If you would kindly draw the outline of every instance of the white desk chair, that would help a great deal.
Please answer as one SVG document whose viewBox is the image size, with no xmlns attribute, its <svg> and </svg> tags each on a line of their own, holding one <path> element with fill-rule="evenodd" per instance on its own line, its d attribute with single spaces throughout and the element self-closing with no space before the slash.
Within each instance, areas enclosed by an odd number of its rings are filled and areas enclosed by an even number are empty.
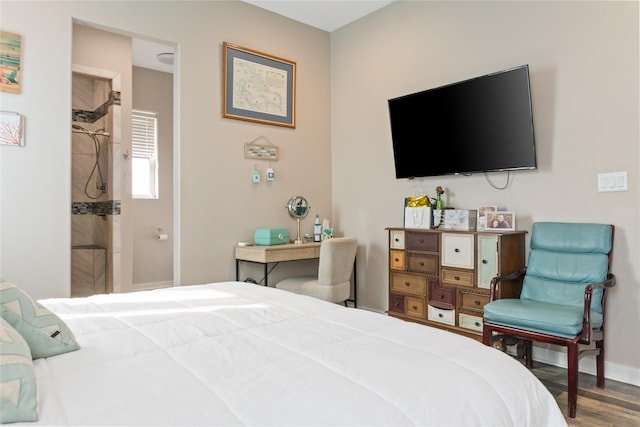
<svg viewBox="0 0 640 427">
<path fill-rule="evenodd" d="M 353 270 L 357 247 L 357 239 L 353 237 L 343 237 L 324 240 L 321 245 L 320 251 L 318 272 L 318 276 L 305 276 L 288 278 L 276 283 L 276 288 L 321 299 L 335 303 L 346 303 L 350 296 L 351 290 L 351 277 Z"/>
</svg>

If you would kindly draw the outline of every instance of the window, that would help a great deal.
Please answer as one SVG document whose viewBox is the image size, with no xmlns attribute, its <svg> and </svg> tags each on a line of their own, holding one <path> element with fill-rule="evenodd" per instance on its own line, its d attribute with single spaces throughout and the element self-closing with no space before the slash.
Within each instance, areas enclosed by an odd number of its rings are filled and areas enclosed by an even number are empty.
<svg viewBox="0 0 640 427">
<path fill-rule="evenodd" d="M 157 113 L 138 110 L 132 110 L 132 192 L 133 198 L 144 199 L 158 199 L 158 168 L 157 145 Z"/>
</svg>

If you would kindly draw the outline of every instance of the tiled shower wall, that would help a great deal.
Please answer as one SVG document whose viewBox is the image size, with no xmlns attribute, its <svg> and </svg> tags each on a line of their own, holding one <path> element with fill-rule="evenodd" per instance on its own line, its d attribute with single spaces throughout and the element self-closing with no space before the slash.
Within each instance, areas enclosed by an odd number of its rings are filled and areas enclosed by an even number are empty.
<svg viewBox="0 0 640 427">
<path fill-rule="evenodd" d="M 106 192 L 102 193 L 97 187 L 99 180 L 97 167 L 92 175 L 96 160 L 96 143 L 90 135 L 72 132 L 72 216 L 71 296 L 84 296 L 96 293 L 112 292 L 119 287 L 119 238 L 120 192 L 116 185 L 119 180 L 114 179 L 119 170 L 119 150 L 114 149 L 114 132 L 120 132 L 114 126 L 115 118 L 119 113 L 119 93 L 113 89 L 111 80 L 74 73 L 72 81 L 72 123 L 91 131 L 102 129 L 110 136 L 96 136 L 99 146 L 99 163 L 103 181 L 106 185 Z"/>
</svg>

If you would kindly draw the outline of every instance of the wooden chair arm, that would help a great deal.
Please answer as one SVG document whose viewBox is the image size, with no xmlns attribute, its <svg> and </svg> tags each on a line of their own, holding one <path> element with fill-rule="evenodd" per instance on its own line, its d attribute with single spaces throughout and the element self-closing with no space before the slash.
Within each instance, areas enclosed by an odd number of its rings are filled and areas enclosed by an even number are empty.
<svg viewBox="0 0 640 427">
<path fill-rule="evenodd" d="M 602 314 L 604 315 L 606 292 L 608 288 L 613 288 L 616 284 L 616 279 L 615 274 L 609 273 L 605 281 L 600 283 L 590 284 L 585 287 L 584 295 L 583 324 L 580 341 L 586 343 L 590 342 L 592 330 L 590 316 L 591 309 L 592 295 L 594 289 L 602 289 L 603 291 L 601 299 Z"/>
<path fill-rule="evenodd" d="M 526 272 L 526 268 L 522 268 L 508 275 L 500 276 L 496 276 L 491 280 L 490 285 L 490 301 L 493 301 L 497 299 L 497 293 L 500 282 L 504 280 L 513 280 L 524 276 Z"/>
</svg>

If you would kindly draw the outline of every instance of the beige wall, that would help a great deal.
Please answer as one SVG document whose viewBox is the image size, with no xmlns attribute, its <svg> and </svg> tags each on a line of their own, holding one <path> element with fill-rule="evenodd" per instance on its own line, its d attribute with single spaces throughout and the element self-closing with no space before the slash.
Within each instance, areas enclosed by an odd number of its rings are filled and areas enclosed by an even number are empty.
<svg viewBox="0 0 640 427">
<path fill-rule="evenodd" d="M 159 166 L 158 173 L 159 195 L 157 199 L 136 199 L 132 200 L 133 258 L 133 270 L 132 285 L 133 289 L 172 285 L 173 281 L 173 245 L 174 241 L 173 224 L 173 74 L 137 67 L 133 67 L 132 89 L 133 93 L 133 108 L 158 113 L 158 154 Z M 158 228 L 168 235 L 168 240 L 163 241 L 157 240 Z"/>
<path fill-rule="evenodd" d="M 329 34 L 241 2 L 38 2 L 4 1 L 0 4 L 3 30 L 23 35 L 23 91 L 17 95 L 2 93 L 2 109 L 23 113 L 27 118 L 27 144 L 24 148 L 0 147 L 0 200 L 2 207 L 0 222 L 0 277 L 23 286 L 37 298 L 69 296 L 70 268 L 70 115 L 72 26 L 74 20 L 126 35 L 139 35 L 176 44 L 178 53 L 176 115 L 175 142 L 178 146 L 175 169 L 178 176 L 178 228 L 172 235 L 178 242 L 177 282 L 187 284 L 235 279 L 234 248 L 237 241 L 252 240 L 254 229 L 261 227 L 286 227 L 294 235 L 295 223 L 286 215 L 285 204 L 292 195 L 303 194 L 310 201 L 312 214 L 329 215 L 331 211 L 330 100 Z M 224 40 L 297 62 L 297 128 L 290 129 L 221 118 L 222 46 Z M 251 184 L 251 173 L 255 166 L 264 174 L 269 165 L 245 159 L 243 155 L 244 144 L 263 135 L 280 148 L 280 160 L 272 164 L 277 176 L 273 183 Z M 274 280 L 287 273 L 287 266 L 274 270 Z M 96 50 L 96 57 L 103 58 L 118 52 Z M 312 232 L 312 222 L 305 219 L 302 232 Z M 249 268 L 242 272 L 255 276 Z M 126 278 L 131 283 L 130 269 Z M 311 267 L 302 263 L 300 269 Z"/>
<path fill-rule="evenodd" d="M 381 310 L 387 306 L 387 226 L 402 226 L 402 200 L 418 187 L 434 198 L 436 185 L 445 187 L 445 204 L 466 210 L 492 204 L 516 212 L 517 227 L 528 231 L 534 221 L 588 221 L 616 224 L 613 268 L 619 284 L 608 296 L 608 374 L 628 379 L 626 367 L 632 367 L 636 383 L 640 366 L 640 343 L 628 338 L 640 323 L 639 213 L 638 2 L 398 2 L 332 33 L 332 95 L 333 217 L 360 240 L 359 267 L 361 305 Z M 530 65 L 538 170 L 511 173 L 512 184 L 502 192 L 491 187 L 482 175 L 437 177 L 412 180 L 395 180 L 387 104 L 387 99 L 523 64 Z M 597 172 L 628 171 L 629 192 L 597 193 Z M 499 185 L 506 183 L 506 174 L 494 173 L 489 176 Z M 429 144 L 419 134 L 415 144 Z M 423 159 L 433 163 L 439 159 Z"/>
<path fill-rule="evenodd" d="M 175 43 L 179 51 L 177 116 L 179 196 L 180 249 L 178 278 L 185 284 L 232 279 L 234 275 L 233 244 L 251 238 L 256 227 L 287 226 L 293 235 L 296 229 L 283 208 L 291 194 L 306 195 L 314 212 L 330 217 L 340 233 L 356 235 L 359 239 L 358 268 L 360 305 L 380 311 L 387 307 L 387 242 L 384 227 L 402 225 L 401 202 L 417 186 L 431 195 L 438 184 L 446 187 L 446 204 L 468 209 L 490 203 L 516 211 L 518 227 L 528 229 L 533 221 L 550 220 L 613 222 L 617 227 L 613 270 L 618 276 L 620 286 L 610 293 L 608 375 L 638 381 L 640 345 L 626 337 L 640 324 L 638 282 L 639 241 L 638 144 L 638 3 L 629 2 L 397 2 L 330 35 L 239 2 L 145 2 L 137 4 L 121 2 L 0 2 L 1 29 L 24 36 L 24 81 L 21 95 L 1 94 L 3 109 L 22 112 L 27 118 L 27 147 L 0 147 L 0 277 L 22 285 L 37 297 L 68 296 L 69 274 L 71 18 Z M 512 185 L 505 191 L 493 190 L 482 176 L 395 180 L 386 99 L 525 63 L 530 64 L 539 165 L 538 171 L 514 173 Z M 293 130 L 221 119 L 221 44 L 225 40 L 298 62 L 297 128 Z M 278 179 L 271 185 L 249 183 L 254 162 L 242 158 L 243 144 L 263 134 L 280 148 L 281 160 L 273 165 Z M 621 170 L 629 172 L 629 192 L 596 193 L 596 173 Z M 505 176 L 497 174 L 492 178 L 502 184 Z"/>
</svg>

